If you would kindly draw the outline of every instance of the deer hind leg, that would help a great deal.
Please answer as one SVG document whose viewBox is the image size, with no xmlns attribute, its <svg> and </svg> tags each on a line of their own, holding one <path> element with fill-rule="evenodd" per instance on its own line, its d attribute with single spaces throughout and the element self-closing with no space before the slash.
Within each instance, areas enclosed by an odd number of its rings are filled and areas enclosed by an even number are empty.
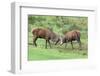
<svg viewBox="0 0 100 76">
<path fill-rule="evenodd" d="M 76 41 L 79 43 L 79 49 L 82 50 L 81 44 L 81 40 L 80 39 Z"/>
<path fill-rule="evenodd" d="M 72 49 L 74 49 L 73 44 L 73 42 L 71 40 Z"/>
<path fill-rule="evenodd" d="M 33 45 L 37 46 L 36 42 L 37 38 L 36 35 L 33 39 Z"/>
</svg>

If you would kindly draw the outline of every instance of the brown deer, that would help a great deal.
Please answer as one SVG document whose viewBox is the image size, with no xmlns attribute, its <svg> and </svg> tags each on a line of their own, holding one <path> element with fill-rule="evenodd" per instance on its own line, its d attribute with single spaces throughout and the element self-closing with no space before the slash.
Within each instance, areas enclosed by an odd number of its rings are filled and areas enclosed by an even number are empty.
<svg viewBox="0 0 100 76">
<path fill-rule="evenodd" d="M 66 43 L 65 48 L 68 42 L 71 42 L 72 48 L 73 50 L 73 41 L 77 41 L 79 43 L 79 47 L 81 50 L 81 44 L 80 35 L 80 31 L 78 30 L 74 30 L 64 33 L 64 36 L 61 41 L 61 44 Z"/>
<path fill-rule="evenodd" d="M 54 44 L 56 44 L 60 41 L 60 37 L 59 39 L 58 35 L 55 34 L 51 29 L 45 28 L 36 28 L 32 30 L 33 40 L 33 45 L 37 46 L 36 41 L 38 38 L 41 38 L 46 40 L 46 43 L 45 48 L 47 48 L 47 44 L 48 42 L 51 49 L 51 45 L 50 40 L 57 43 Z"/>
</svg>

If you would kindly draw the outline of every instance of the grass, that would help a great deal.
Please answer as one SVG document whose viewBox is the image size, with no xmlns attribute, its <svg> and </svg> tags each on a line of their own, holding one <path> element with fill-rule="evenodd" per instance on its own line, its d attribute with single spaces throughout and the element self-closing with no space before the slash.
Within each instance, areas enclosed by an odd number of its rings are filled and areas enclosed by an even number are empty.
<svg viewBox="0 0 100 76">
<path fill-rule="evenodd" d="M 80 39 L 82 40 L 82 50 L 79 50 L 78 46 L 79 47 L 78 43 L 74 42 L 74 43 L 73 46 L 74 44 L 74 48 L 73 50 L 70 43 L 68 43 L 66 49 L 64 45 L 60 46 L 58 43 L 58 45 L 54 45 L 52 42 L 52 48 L 49 47 L 49 45 L 47 49 L 45 49 L 45 40 L 43 39 L 38 39 L 36 43 L 37 43 L 38 46 L 36 47 L 32 45 L 32 37 L 31 33 L 29 33 L 29 37 L 28 50 L 28 59 L 29 61 L 36 60 L 44 60 L 59 59 L 74 59 L 87 58 L 88 56 L 87 52 L 88 54 L 87 49 L 87 39 L 85 38 Z"/>
</svg>

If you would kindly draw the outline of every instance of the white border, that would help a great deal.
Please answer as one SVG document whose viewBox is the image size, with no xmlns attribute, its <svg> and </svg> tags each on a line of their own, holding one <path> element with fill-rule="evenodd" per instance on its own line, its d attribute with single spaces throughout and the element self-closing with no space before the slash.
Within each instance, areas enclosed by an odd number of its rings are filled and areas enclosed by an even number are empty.
<svg viewBox="0 0 100 76">
<path fill-rule="evenodd" d="M 12 55 L 11 53 L 12 57 L 11 61 L 12 65 L 11 70 L 13 73 L 32 72 L 43 72 L 59 70 L 78 69 L 76 68 L 86 68 L 93 67 L 95 64 L 95 52 L 92 50 L 95 50 L 95 46 L 97 46 L 93 44 L 95 44 L 96 36 L 95 18 L 96 10 L 93 8 L 73 7 L 69 7 L 68 5 L 66 9 L 66 7 L 53 6 L 55 7 L 49 5 L 49 6 L 46 7 L 45 4 L 35 5 L 36 4 L 20 3 L 12 3 Z M 88 41 L 89 45 L 88 49 L 89 51 L 89 57 L 88 59 L 80 60 L 82 59 L 70 60 L 61 60 L 53 61 L 55 60 L 45 61 L 40 61 L 28 62 L 27 59 L 27 44 L 26 46 L 27 40 L 27 16 L 28 14 L 47 15 L 54 15 L 73 16 L 88 16 L 89 20 L 88 27 L 89 28 L 88 33 L 89 37 Z"/>
</svg>

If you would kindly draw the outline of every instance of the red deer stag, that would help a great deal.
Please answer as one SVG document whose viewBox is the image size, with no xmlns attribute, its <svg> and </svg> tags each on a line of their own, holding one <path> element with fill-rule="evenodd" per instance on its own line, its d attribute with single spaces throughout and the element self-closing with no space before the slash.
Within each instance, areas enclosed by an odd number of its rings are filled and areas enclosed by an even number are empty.
<svg viewBox="0 0 100 76">
<path fill-rule="evenodd" d="M 36 41 L 38 38 L 41 38 L 46 40 L 46 43 L 45 48 L 47 48 L 47 44 L 48 42 L 51 49 L 51 45 L 50 40 L 57 43 L 54 44 L 57 44 L 60 40 L 60 39 L 51 29 L 45 28 L 36 28 L 32 30 L 33 40 L 33 45 L 37 46 Z"/>
<path fill-rule="evenodd" d="M 80 31 L 78 30 L 74 30 L 64 33 L 64 36 L 61 41 L 61 44 L 66 43 L 65 48 L 68 42 L 71 42 L 72 48 L 73 50 L 73 41 L 77 41 L 79 43 L 80 51 L 81 49 L 81 44 L 80 35 Z"/>
</svg>

